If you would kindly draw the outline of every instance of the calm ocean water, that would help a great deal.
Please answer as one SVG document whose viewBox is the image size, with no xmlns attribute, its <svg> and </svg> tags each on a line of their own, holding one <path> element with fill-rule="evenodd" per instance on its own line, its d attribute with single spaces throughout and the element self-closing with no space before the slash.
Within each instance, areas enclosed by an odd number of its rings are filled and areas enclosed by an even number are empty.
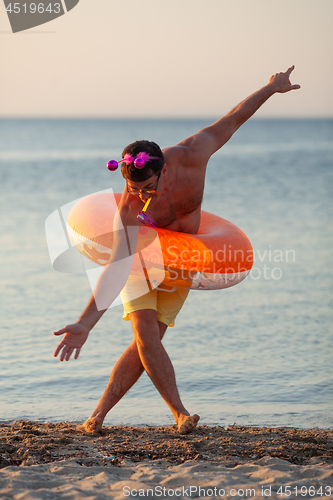
<svg viewBox="0 0 333 500">
<path fill-rule="evenodd" d="M 253 119 L 243 126 L 225 147 L 213 156 L 209 163 L 203 208 L 236 223 L 249 237 L 255 250 L 256 261 L 250 277 L 236 287 L 221 291 L 191 292 L 174 328 L 169 328 L 164 343 L 174 364 L 181 395 L 187 409 L 200 414 L 203 424 L 228 424 L 333 428 L 332 297 L 332 234 L 333 120 L 257 120 Z M 107 383 L 111 368 L 131 339 L 130 324 L 122 320 L 122 307 L 115 307 L 108 311 L 94 329 L 78 360 L 61 363 L 52 356 L 59 339 L 52 336 L 52 331 L 76 320 L 92 294 L 86 276 L 57 273 L 52 269 L 46 244 L 44 223 L 50 212 L 77 198 L 111 187 L 116 192 L 122 190 L 123 182 L 120 172 L 111 175 L 104 166 L 110 158 L 120 158 L 123 147 L 137 139 L 155 140 L 163 147 L 174 144 L 212 122 L 204 120 L 0 120 L 1 285 L 0 420 L 28 419 L 53 421 L 66 420 L 83 421 L 93 410 Z M 106 424 L 156 425 L 173 424 L 173 416 L 145 374 L 107 418 Z"/>
</svg>

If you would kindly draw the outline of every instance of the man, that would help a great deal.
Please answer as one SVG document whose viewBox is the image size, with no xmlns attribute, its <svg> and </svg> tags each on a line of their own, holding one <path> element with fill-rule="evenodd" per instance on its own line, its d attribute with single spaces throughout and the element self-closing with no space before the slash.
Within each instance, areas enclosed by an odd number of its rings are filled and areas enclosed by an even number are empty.
<svg viewBox="0 0 333 500">
<path fill-rule="evenodd" d="M 74 350 L 76 359 L 90 331 L 123 288 L 123 299 L 126 316 L 131 322 L 134 338 L 114 367 L 107 387 L 95 410 L 82 427 L 88 432 L 100 432 L 106 414 L 134 384 L 145 370 L 173 413 L 180 433 L 184 434 L 191 431 L 197 424 L 199 416 L 190 414 L 183 405 L 178 392 L 172 364 L 161 342 L 168 326 L 172 325 L 187 296 L 188 291 L 180 289 L 172 293 L 155 289 L 137 299 L 126 301 L 126 284 L 132 264 L 131 252 L 128 248 L 128 237 L 124 237 L 124 231 L 117 231 L 110 261 L 103 272 L 88 306 L 77 322 L 53 333 L 65 336 L 55 350 L 55 357 L 61 352 L 60 359 L 68 361 Z M 228 141 L 238 128 L 252 116 L 266 100 L 276 93 L 284 93 L 301 87 L 291 84 L 289 79 L 294 65 L 285 72 L 273 75 L 267 85 L 244 100 L 224 117 L 174 146 L 161 150 L 156 144 L 146 141 L 138 141 L 125 148 L 123 155 L 127 161 L 121 165 L 126 184 L 119 206 L 119 213 L 114 228 L 135 226 L 137 236 L 140 223 L 137 218 L 147 199 L 152 198 L 148 209 L 152 211 L 152 219 L 161 227 L 176 231 L 195 234 L 199 227 L 206 168 L 209 158 Z M 141 168 L 135 167 L 135 159 L 141 157 L 143 152 L 147 160 Z"/>
</svg>

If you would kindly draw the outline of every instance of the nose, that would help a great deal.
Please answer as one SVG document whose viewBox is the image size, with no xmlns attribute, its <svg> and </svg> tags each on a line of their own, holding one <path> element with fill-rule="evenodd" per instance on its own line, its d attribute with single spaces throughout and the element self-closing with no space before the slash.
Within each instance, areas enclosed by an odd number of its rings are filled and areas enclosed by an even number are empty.
<svg viewBox="0 0 333 500">
<path fill-rule="evenodd" d="M 144 202 L 148 200 L 148 198 L 149 198 L 152 196 L 147 193 L 144 193 L 140 191 L 140 195 L 139 193 L 140 199 Z"/>
</svg>

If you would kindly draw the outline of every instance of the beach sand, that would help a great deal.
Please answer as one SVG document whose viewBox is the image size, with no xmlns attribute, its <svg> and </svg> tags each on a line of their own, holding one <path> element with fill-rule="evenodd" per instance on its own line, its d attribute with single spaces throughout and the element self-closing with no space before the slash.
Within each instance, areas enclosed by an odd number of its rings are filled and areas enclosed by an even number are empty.
<svg viewBox="0 0 333 500">
<path fill-rule="evenodd" d="M 70 423 L 42 423 L 18 421 L 11 424 L 0 425 L 0 499 L 30 500 L 35 499 L 81 499 L 98 500 L 114 498 L 225 498 L 229 497 L 238 498 L 333 498 L 333 430 L 247 427 L 232 426 L 227 428 L 219 427 L 198 426 L 190 435 L 180 436 L 175 427 L 126 427 L 120 426 L 106 427 L 102 435 L 94 436 L 85 434 Z"/>
</svg>

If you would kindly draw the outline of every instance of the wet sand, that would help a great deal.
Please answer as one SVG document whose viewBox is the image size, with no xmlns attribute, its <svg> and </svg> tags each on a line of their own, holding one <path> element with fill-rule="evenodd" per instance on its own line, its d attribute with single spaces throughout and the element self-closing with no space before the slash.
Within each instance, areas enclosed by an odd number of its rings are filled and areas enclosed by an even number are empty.
<svg viewBox="0 0 333 500">
<path fill-rule="evenodd" d="M 250 496 L 257 498 L 287 498 L 286 491 L 277 489 L 288 486 L 293 489 L 291 498 L 314 498 L 333 497 L 333 430 L 247 427 L 234 426 L 227 428 L 199 425 L 190 435 L 179 435 L 175 426 L 169 427 L 132 427 L 114 426 L 105 428 L 102 435 L 92 436 L 80 431 L 72 423 L 42 423 L 17 421 L 11 424 L 0 426 L 0 499 L 65 498 L 129 498 L 137 496 L 155 498 L 176 496 L 180 498 L 197 497 L 221 498 L 223 492 L 237 498 L 242 497 L 230 493 L 231 489 L 242 490 L 250 487 L 255 493 Z"/>
</svg>

